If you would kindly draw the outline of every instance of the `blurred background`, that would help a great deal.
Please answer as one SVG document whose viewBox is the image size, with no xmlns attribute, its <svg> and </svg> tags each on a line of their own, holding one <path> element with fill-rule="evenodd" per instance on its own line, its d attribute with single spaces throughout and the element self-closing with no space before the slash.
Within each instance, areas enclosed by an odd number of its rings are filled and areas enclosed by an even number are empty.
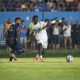
<svg viewBox="0 0 80 80">
<path fill-rule="evenodd" d="M 57 19 L 59 21 L 61 21 L 61 22 L 58 23 L 63 25 L 60 25 L 62 31 L 62 27 L 64 26 L 62 23 L 62 19 L 63 20 L 66 22 L 67 20 L 69 25 L 70 24 L 72 26 L 71 35 L 71 45 L 72 47 L 70 48 L 80 48 L 80 27 L 79 29 L 80 25 L 80 0 L 0 0 L 0 42 L 1 48 L 5 43 L 4 30 L 5 24 L 9 19 L 10 23 L 10 24 L 14 23 L 15 16 L 16 17 L 21 17 L 22 20 L 24 20 L 24 26 L 25 24 L 27 31 L 29 27 L 30 22 L 31 23 L 33 15 L 37 15 L 39 16 L 39 20 L 46 21 L 44 20 L 53 21 Z M 48 34 L 49 41 L 48 41 L 50 45 L 49 44 L 48 48 L 53 49 L 53 47 L 52 47 L 54 44 L 52 40 L 52 37 L 51 36 L 53 32 L 52 30 L 52 26 L 51 29 L 49 29 L 47 30 Z M 59 42 L 60 48 L 64 48 L 65 45 L 64 44 L 63 35 L 60 31 L 59 36 Z M 75 33 L 75 36 L 78 35 L 78 37 L 73 37 L 74 35 Z M 78 25 L 78 28 L 74 28 L 74 26 L 77 27 Z M 33 44 L 32 42 L 34 41 L 31 41 L 30 44 Z M 28 37 L 29 37 L 29 35 L 25 36 Z M 30 49 L 34 49 L 33 47 Z M 31 45 L 33 46 L 35 45 Z"/>
</svg>

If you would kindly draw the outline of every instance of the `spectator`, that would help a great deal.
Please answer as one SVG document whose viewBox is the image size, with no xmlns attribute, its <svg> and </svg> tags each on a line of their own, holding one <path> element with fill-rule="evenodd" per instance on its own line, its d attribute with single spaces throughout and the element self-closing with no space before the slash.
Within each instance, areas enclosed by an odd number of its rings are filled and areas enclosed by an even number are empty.
<svg viewBox="0 0 80 80">
<path fill-rule="evenodd" d="M 14 10 L 19 11 L 20 11 L 21 6 L 21 2 L 20 1 L 16 1 L 18 2 L 15 2 L 13 6 L 14 6 Z M 17 4 L 17 5 L 16 6 L 16 4 Z"/>
<path fill-rule="evenodd" d="M 51 31 L 52 33 L 51 25 L 48 25 L 47 30 L 46 28 L 48 39 L 48 48 L 51 49 L 52 47 L 52 38 L 51 40 L 52 36 L 52 35 Z M 51 21 L 47 19 L 45 19 L 45 22 L 49 24 L 50 24 Z"/>
<path fill-rule="evenodd" d="M 6 35 L 8 30 L 11 24 L 11 20 L 9 18 L 4 24 L 4 33 L 6 37 Z"/>
<path fill-rule="evenodd" d="M 73 24 L 72 29 L 72 38 L 73 46 L 76 50 L 78 47 L 80 42 L 79 39 L 79 34 L 78 30 L 79 32 L 79 27 L 80 25 L 78 21 L 77 20 L 76 24 Z"/>
<path fill-rule="evenodd" d="M 40 1 L 42 2 L 39 2 L 39 5 L 40 11 L 43 11 L 45 7 L 45 5 L 44 1 Z"/>
<path fill-rule="evenodd" d="M 20 29 L 19 28 L 20 37 L 20 41 L 23 46 L 24 44 L 25 49 L 26 48 L 27 38 L 27 32 L 26 27 L 24 23 L 24 19 L 23 21 L 22 19 Z"/>
<path fill-rule="evenodd" d="M 57 20 L 54 25 L 52 27 L 52 37 L 53 45 L 53 49 L 59 49 L 59 39 L 60 41 L 59 36 L 59 32 L 60 28 L 59 30 L 59 24 L 58 26 L 59 22 Z"/>
<path fill-rule="evenodd" d="M 64 46 L 65 46 L 65 48 L 69 48 L 72 49 L 72 39 L 71 39 L 71 25 L 68 23 L 68 21 L 65 22 L 65 25 L 63 26 Z M 68 41 L 69 41 L 69 44 L 68 44 Z M 70 46 L 68 47 L 68 45 Z M 68 44 L 68 45 L 67 45 Z"/>
<path fill-rule="evenodd" d="M 63 35 L 63 30 L 62 29 L 65 24 L 65 20 L 64 16 L 61 20 L 60 24 L 59 22 L 60 28 L 60 47 L 63 48 L 64 46 L 64 42 L 63 44 L 64 40 Z"/>
<path fill-rule="evenodd" d="M 79 2 L 78 1 L 72 2 L 74 1 L 59 0 L 37 0 L 39 1 L 35 0 L 27 0 L 29 1 L 21 0 L 16 0 L 18 1 L 14 0 L 15 1 L 11 0 L 4 0 L 6 1 L 2 1 L 2 6 L 3 4 L 4 8 L 3 10 L 3 7 L 1 7 L 2 12 L 4 9 L 5 12 L 5 10 L 8 11 L 15 11 L 13 10 L 17 11 L 15 10 L 20 11 L 29 11 L 27 10 L 34 11 L 32 10 L 37 11 L 44 11 L 42 10 L 47 11 L 53 11 L 51 12 L 56 11 L 66 11 L 64 10 L 69 11 L 77 11 L 75 10 L 79 11 L 80 9 Z"/>
<path fill-rule="evenodd" d="M 39 11 L 39 7 L 38 3 L 35 3 L 34 6 L 34 11 L 39 12 L 40 10 Z"/>
<path fill-rule="evenodd" d="M 9 30 L 11 24 L 11 20 L 9 18 L 4 24 L 4 35 L 6 40 L 8 30 Z M 10 49 L 7 45 L 7 50 L 11 50 Z"/>
<path fill-rule="evenodd" d="M 21 5 L 21 11 L 27 11 L 28 9 L 28 8 L 25 3 L 26 2 L 22 2 Z"/>
</svg>

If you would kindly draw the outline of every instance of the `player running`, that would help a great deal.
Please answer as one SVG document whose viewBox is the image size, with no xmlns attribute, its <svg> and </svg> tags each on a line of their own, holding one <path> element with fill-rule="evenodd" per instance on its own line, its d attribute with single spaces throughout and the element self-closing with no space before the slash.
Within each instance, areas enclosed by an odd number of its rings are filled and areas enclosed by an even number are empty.
<svg viewBox="0 0 80 80">
<path fill-rule="evenodd" d="M 22 47 L 18 42 L 18 32 L 19 26 L 21 23 L 21 19 L 22 18 L 18 17 L 16 18 L 15 19 L 15 24 L 11 24 L 7 32 L 6 37 L 6 42 L 12 50 L 11 53 L 9 60 L 10 61 L 16 60 L 14 61 L 18 60 L 16 58 L 16 54 L 22 53 L 23 52 L 23 48 Z"/>
<path fill-rule="evenodd" d="M 34 33 L 35 39 L 36 37 L 38 51 L 38 54 L 36 54 L 36 60 L 38 60 L 43 61 L 43 57 L 44 53 L 47 48 L 48 42 L 48 38 L 46 30 L 47 24 L 46 22 L 40 21 L 39 20 L 37 15 L 34 15 L 33 18 L 33 24 L 32 29 Z"/>
</svg>

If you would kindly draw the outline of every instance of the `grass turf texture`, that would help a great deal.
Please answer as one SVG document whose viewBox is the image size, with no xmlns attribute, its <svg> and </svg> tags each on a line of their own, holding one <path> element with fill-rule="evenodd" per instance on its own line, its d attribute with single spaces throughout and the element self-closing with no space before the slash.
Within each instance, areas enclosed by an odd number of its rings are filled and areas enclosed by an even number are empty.
<svg viewBox="0 0 80 80">
<path fill-rule="evenodd" d="M 43 62 L 39 62 L 33 61 L 33 57 L 35 56 L 35 52 L 34 51 L 30 51 L 26 52 L 25 53 L 18 56 L 18 61 L 14 62 L 10 63 L 12 62 L 8 62 L 9 52 L 8 52 L 4 50 L 0 50 L 0 80 L 80 80 L 80 50 L 55 50 L 51 51 L 53 50 L 48 50 L 45 55 L 45 61 Z M 71 63 L 67 63 L 66 60 L 66 56 L 69 55 L 69 54 L 73 56 L 74 56 L 74 61 Z"/>
</svg>

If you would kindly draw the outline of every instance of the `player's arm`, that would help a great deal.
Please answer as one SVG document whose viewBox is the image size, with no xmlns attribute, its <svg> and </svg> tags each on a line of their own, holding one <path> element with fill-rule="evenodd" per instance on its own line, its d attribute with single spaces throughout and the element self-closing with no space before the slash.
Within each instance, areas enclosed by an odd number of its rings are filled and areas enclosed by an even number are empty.
<svg viewBox="0 0 80 80">
<path fill-rule="evenodd" d="M 63 26 L 63 30 L 62 28 L 63 32 L 67 30 L 69 28 L 65 26 Z"/>
<path fill-rule="evenodd" d="M 43 22 L 43 26 L 42 29 L 44 29 L 48 27 L 48 26 L 52 26 L 51 25 L 50 21 L 45 21 L 47 22 Z"/>
</svg>

